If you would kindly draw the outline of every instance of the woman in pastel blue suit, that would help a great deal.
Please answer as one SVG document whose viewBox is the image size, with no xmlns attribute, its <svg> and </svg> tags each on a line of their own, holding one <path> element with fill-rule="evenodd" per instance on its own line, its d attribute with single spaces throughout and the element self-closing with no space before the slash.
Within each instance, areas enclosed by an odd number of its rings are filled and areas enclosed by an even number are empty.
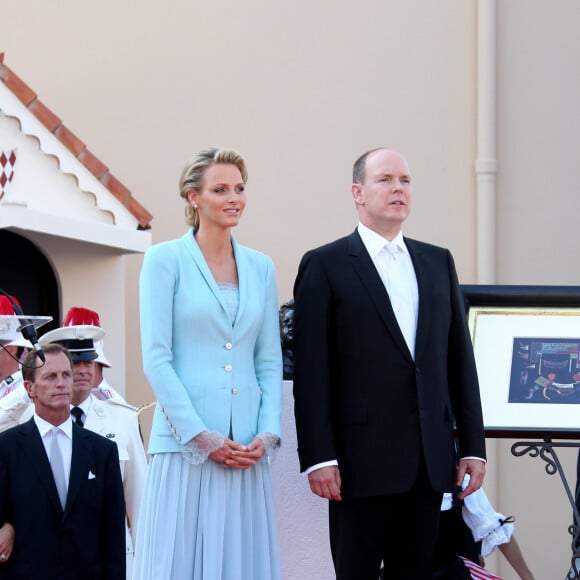
<svg viewBox="0 0 580 580">
<path fill-rule="evenodd" d="M 238 244 L 229 230 L 237 224 L 245 205 L 245 184 L 247 176 L 243 157 L 232 151 L 213 148 L 198 153 L 185 168 L 180 183 L 180 195 L 187 201 L 186 218 L 192 228 L 181 238 L 153 246 L 146 252 L 140 279 L 140 311 L 144 370 L 157 398 L 148 451 L 152 456 L 138 531 L 134 580 L 273 580 L 281 578 L 280 561 L 272 497 L 269 458 L 280 439 L 282 367 L 275 274 L 271 258 Z"/>
</svg>

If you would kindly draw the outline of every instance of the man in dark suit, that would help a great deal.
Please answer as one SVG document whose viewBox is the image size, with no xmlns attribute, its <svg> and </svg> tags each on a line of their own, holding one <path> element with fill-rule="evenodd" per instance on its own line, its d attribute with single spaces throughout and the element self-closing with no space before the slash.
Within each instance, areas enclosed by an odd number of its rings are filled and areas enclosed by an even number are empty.
<svg viewBox="0 0 580 580">
<path fill-rule="evenodd" d="M 10 523 L 15 531 L 13 551 L 0 553 L 0 578 L 40 580 L 71 580 L 76 579 L 125 580 L 125 534 L 124 523 L 125 509 L 117 448 L 114 443 L 72 423 L 70 416 L 73 378 L 72 363 L 69 352 L 60 344 L 50 344 L 42 347 L 47 361 L 42 366 L 34 351 L 28 354 L 23 365 L 24 385 L 34 402 L 35 414 L 29 421 L 0 434 L 0 523 Z"/>
<path fill-rule="evenodd" d="M 295 365 L 294 382 L 295 412 L 301 470 L 307 473 L 312 492 L 328 500 L 331 550 L 338 580 L 376 580 L 382 559 L 386 564 L 386 577 L 415 580 L 431 578 L 431 564 L 442 494 L 462 482 L 466 471 L 472 478 L 461 498 L 481 487 L 485 469 L 485 442 L 476 368 L 452 255 L 445 249 L 403 237 L 402 226 L 410 212 L 411 180 L 407 162 L 401 154 L 389 149 L 376 149 L 363 154 L 354 165 L 352 192 L 361 223 L 353 234 L 307 253 L 302 259 L 295 284 Z M 454 421 L 457 428 L 458 457 L 454 453 Z"/>
</svg>

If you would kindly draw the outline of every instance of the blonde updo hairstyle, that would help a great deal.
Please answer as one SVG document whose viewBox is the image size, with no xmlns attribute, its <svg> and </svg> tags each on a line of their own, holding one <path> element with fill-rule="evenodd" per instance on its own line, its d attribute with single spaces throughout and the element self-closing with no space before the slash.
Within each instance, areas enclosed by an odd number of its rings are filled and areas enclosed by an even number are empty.
<svg viewBox="0 0 580 580">
<path fill-rule="evenodd" d="M 193 190 L 198 193 L 201 192 L 203 185 L 203 177 L 206 169 L 215 164 L 230 164 L 234 165 L 239 169 L 244 185 L 247 181 L 247 171 L 244 158 L 238 153 L 232 150 L 224 149 L 217 147 L 212 147 L 203 150 L 196 154 L 188 163 L 183 170 L 179 183 L 180 196 L 186 201 L 185 214 L 186 223 L 197 230 L 200 222 L 198 210 L 192 206 L 188 199 L 188 192 Z"/>
</svg>

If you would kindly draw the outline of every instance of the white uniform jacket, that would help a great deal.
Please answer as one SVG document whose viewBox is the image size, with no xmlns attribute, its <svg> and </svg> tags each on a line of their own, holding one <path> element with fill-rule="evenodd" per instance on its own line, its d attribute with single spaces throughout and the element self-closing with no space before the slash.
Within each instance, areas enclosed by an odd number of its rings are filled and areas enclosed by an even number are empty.
<svg viewBox="0 0 580 580">
<path fill-rule="evenodd" d="M 92 400 L 84 427 L 115 442 L 118 448 L 126 505 L 128 525 L 130 527 L 132 543 L 134 545 L 136 536 L 138 516 L 146 478 L 147 468 L 147 460 L 140 434 L 136 409 L 128 404 L 119 403 L 114 398 L 104 401 L 97 399 L 94 395 L 90 395 Z"/>
<path fill-rule="evenodd" d="M 0 399 L 1 399 L 8 395 L 22 385 L 23 385 L 23 380 L 22 373 L 19 369 L 13 373 L 0 382 Z"/>
<path fill-rule="evenodd" d="M 32 417 L 34 410 L 31 399 L 29 397 L 24 386 L 23 381 L 20 381 L 19 386 L 4 397 L 0 399 L 0 432 L 23 423 Z"/>
</svg>

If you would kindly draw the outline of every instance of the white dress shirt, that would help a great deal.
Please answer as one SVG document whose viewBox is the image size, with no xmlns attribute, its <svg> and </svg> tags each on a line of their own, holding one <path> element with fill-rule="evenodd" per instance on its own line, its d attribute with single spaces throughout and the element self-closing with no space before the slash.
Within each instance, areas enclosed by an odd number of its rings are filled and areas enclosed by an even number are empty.
<svg viewBox="0 0 580 580">
<path fill-rule="evenodd" d="M 401 231 L 391 242 L 359 222 L 358 231 L 363 243 L 373 262 L 389 296 L 393 310 L 410 352 L 414 359 L 419 301 L 417 279 L 409 252 L 406 246 Z"/>
<path fill-rule="evenodd" d="M 57 426 L 59 430 L 57 439 L 62 456 L 67 488 L 69 484 L 72 455 L 72 420 L 69 416 L 65 422 Z M 35 413 L 33 418 L 41 436 L 47 456 L 50 459 L 50 447 L 52 440 L 52 435 L 51 431 L 55 426 L 41 418 Z"/>
</svg>

